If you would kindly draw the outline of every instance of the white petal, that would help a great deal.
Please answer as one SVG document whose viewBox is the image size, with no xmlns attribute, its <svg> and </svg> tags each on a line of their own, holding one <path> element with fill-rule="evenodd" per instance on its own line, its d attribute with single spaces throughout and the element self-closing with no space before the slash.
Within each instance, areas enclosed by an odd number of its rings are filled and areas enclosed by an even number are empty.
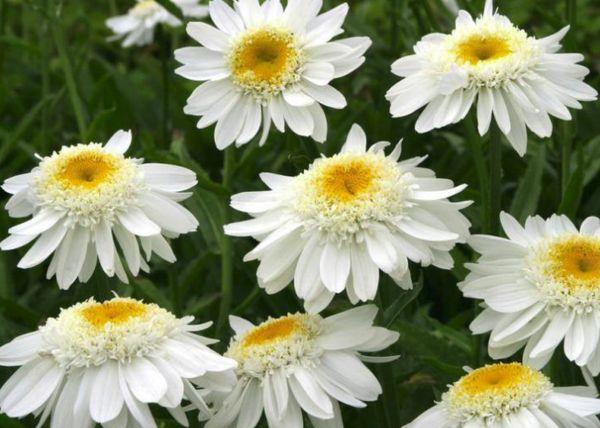
<svg viewBox="0 0 600 428">
<path fill-rule="evenodd" d="M 111 137 L 104 147 L 104 149 L 110 152 L 117 154 L 124 154 L 128 149 L 131 143 L 132 137 L 131 130 L 127 131 L 119 130 Z"/>
<path fill-rule="evenodd" d="M 207 24 L 200 22 L 189 22 L 186 28 L 187 33 L 198 42 L 209 49 L 216 51 L 225 51 L 229 46 L 229 36 L 221 31 Z"/>
</svg>

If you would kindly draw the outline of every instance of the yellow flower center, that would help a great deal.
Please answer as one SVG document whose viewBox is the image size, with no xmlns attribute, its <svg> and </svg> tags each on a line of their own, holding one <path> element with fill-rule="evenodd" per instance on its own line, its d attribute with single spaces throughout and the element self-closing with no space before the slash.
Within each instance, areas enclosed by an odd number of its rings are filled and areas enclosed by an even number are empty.
<svg viewBox="0 0 600 428">
<path fill-rule="evenodd" d="M 251 330 L 245 337 L 242 342 L 242 346 L 245 347 L 259 346 L 266 345 L 279 340 L 285 340 L 293 333 L 302 329 L 300 324 L 292 315 L 268 321 Z"/>
<path fill-rule="evenodd" d="M 551 247 L 549 252 L 550 258 L 549 271 L 559 280 L 570 288 L 584 287 L 589 288 L 596 288 L 600 287 L 600 240 L 594 238 L 590 238 L 579 235 L 556 243 Z"/>
<path fill-rule="evenodd" d="M 76 187 L 90 190 L 95 188 L 109 180 L 114 174 L 118 167 L 115 157 L 109 154 L 94 152 L 84 152 L 68 159 L 58 173 L 58 179 L 68 188 Z"/>
<path fill-rule="evenodd" d="M 482 367 L 471 372 L 452 385 L 442 398 L 450 413 L 459 420 L 470 420 L 473 416 L 486 418 L 504 416 L 536 402 L 553 388 L 548 378 L 540 372 L 518 363 L 499 363 Z"/>
<path fill-rule="evenodd" d="M 393 160 L 380 154 L 348 152 L 317 160 L 311 167 L 296 178 L 295 196 L 291 203 L 293 208 L 305 221 L 309 228 L 316 227 L 339 239 L 352 239 L 367 223 L 388 221 L 403 214 L 406 206 L 406 200 L 410 192 L 410 176 Z"/>
<path fill-rule="evenodd" d="M 230 65 L 234 82 L 250 93 L 259 98 L 264 98 L 277 94 L 287 86 L 299 80 L 298 70 L 302 63 L 303 55 L 297 47 L 295 35 L 289 30 L 268 26 L 254 30 L 251 30 L 245 34 L 235 43 L 230 55 Z"/>
<path fill-rule="evenodd" d="M 532 381 L 538 373 L 516 362 L 511 364 L 496 364 L 483 367 L 472 372 L 465 376 L 458 382 L 457 387 L 463 393 L 472 397 L 489 392 L 502 393 L 507 390 L 514 388 L 522 383 L 527 383 Z"/>
<path fill-rule="evenodd" d="M 496 60 L 510 55 L 512 52 L 506 40 L 500 37 L 489 36 L 485 37 L 481 37 L 477 35 L 474 35 L 458 44 L 456 48 L 456 55 L 459 60 L 464 63 L 469 63 L 473 65 L 484 62 Z"/>
<path fill-rule="evenodd" d="M 372 164 L 368 162 L 366 158 L 355 158 L 347 161 L 333 162 L 326 166 L 323 170 L 317 182 L 318 191 L 325 197 L 331 201 L 342 203 L 349 202 L 359 197 L 369 190 L 374 180 L 378 175 L 374 169 Z"/>
<path fill-rule="evenodd" d="M 81 310 L 81 315 L 92 325 L 97 328 L 102 328 L 107 324 L 121 324 L 125 323 L 133 318 L 137 318 L 147 313 L 147 308 L 145 304 L 131 299 L 127 300 L 113 300 L 100 303 L 95 303 L 86 307 Z"/>
</svg>

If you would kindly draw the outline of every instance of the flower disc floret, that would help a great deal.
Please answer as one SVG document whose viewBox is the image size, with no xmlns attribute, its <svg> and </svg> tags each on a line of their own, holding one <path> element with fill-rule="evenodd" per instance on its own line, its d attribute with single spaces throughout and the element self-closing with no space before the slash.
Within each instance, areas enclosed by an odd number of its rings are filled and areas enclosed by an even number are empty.
<svg viewBox="0 0 600 428">
<path fill-rule="evenodd" d="M 465 71 L 469 82 L 467 88 L 486 86 L 491 88 L 504 85 L 519 78 L 533 69 L 539 61 L 542 51 L 536 44 L 535 38 L 528 36 L 526 32 L 516 27 L 509 20 L 500 20 L 492 16 L 480 16 L 473 26 L 458 26 L 440 45 L 432 44 L 427 56 L 435 65 L 435 62 L 443 73 L 458 67 Z"/>
<path fill-rule="evenodd" d="M 402 215 L 406 205 L 406 198 L 410 191 L 410 174 L 405 174 L 395 161 L 386 157 L 382 154 L 368 153 L 344 153 L 316 161 L 311 168 L 296 178 L 294 209 L 305 221 L 308 228 L 315 228 L 325 230 L 341 239 L 349 239 L 371 222 L 385 222 Z"/>
<path fill-rule="evenodd" d="M 482 367 L 471 372 L 452 385 L 446 393 L 442 396 L 442 400 L 449 414 L 456 420 L 465 423 L 473 419 L 484 419 L 491 422 L 504 417 L 525 407 L 536 406 L 552 390 L 553 386 L 549 379 L 543 374 L 519 363 L 500 363 Z"/>
<path fill-rule="evenodd" d="M 64 147 L 57 153 L 43 159 L 33 181 L 33 193 L 42 206 L 47 205 L 55 209 L 65 211 L 70 221 L 87 227 L 96 224 L 102 220 L 112 222 L 118 210 L 135 203 L 137 194 L 145 189 L 142 178 L 135 161 L 116 154 L 107 152 L 100 144 L 93 143 Z"/>
<path fill-rule="evenodd" d="M 232 358 L 238 362 L 238 372 L 242 375 L 248 375 L 254 377 L 262 377 L 271 370 L 293 368 L 299 365 L 307 366 L 312 364 L 312 361 L 320 354 L 314 344 L 314 340 L 320 332 L 321 317 L 317 315 L 303 314 L 298 313 L 276 318 L 271 318 L 256 327 L 252 328 L 236 339 L 232 340 L 225 356 Z"/>
<path fill-rule="evenodd" d="M 258 102 L 266 102 L 279 93 L 298 82 L 301 78 L 300 69 L 305 60 L 305 56 L 299 45 L 293 32 L 284 28 L 272 26 L 265 26 L 246 31 L 240 35 L 232 42 L 233 46 L 228 59 L 234 83 L 246 93 L 254 97 Z"/>
<path fill-rule="evenodd" d="M 40 354 L 52 355 L 60 366 L 66 368 L 99 365 L 110 359 L 125 363 L 136 357 L 142 357 L 157 349 L 170 336 L 178 333 L 183 325 L 182 321 L 166 310 L 154 304 L 148 304 L 129 298 L 116 298 L 101 303 L 91 299 L 63 310 L 57 318 L 50 318 L 44 326 L 40 328 L 44 344 Z"/>
<path fill-rule="evenodd" d="M 539 290 L 550 305 L 579 309 L 583 311 L 594 309 L 600 309 L 600 237 L 577 234 L 571 234 L 543 240 L 531 248 L 525 263 L 525 270 L 530 280 Z"/>
</svg>

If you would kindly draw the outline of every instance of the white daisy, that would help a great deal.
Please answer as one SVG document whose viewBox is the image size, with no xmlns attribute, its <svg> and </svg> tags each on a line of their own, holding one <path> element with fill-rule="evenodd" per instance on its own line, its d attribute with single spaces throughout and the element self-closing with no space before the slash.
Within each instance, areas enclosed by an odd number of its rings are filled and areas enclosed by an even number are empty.
<svg viewBox="0 0 600 428">
<path fill-rule="evenodd" d="M 489 128 L 492 116 L 519 155 L 523 156 L 526 151 L 528 128 L 540 137 L 549 137 L 553 131 L 549 115 L 565 120 L 572 119 L 568 108 L 581 109 L 580 101 L 594 101 L 598 92 L 582 81 L 590 70 L 576 63 L 583 61 L 582 54 L 556 53 L 561 49 L 560 41 L 568 31 L 568 26 L 552 35 L 542 39 L 536 39 L 515 26 L 507 17 L 494 12 L 492 0 L 487 0 L 483 15 L 475 20 L 464 10 L 459 11 L 455 28 L 449 35 L 437 33 L 427 35 L 414 46 L 414 54 L 401 58 L 392 65 L 392 73 L 405 78 L 388 91 L 387 96 L 391 103 L 391 114 L 395 117 L 406 116 L 427 105 L 416 122 L 416 131 L 422 133 L 460 121 L 464 118 L 477 98 L 477 117 L 479 134 L 484 135 Z"/>
<path fill-rule="evenodd" d="M 41 263 L 53 254 L 47 273 L 48 280 L 56 274 L 58 285 L 65 290 L 78 278 L 82 282 L 87 282 L 94 270 L 98 258 L 103 271 L 110 277 L 116 274 L 121 281 L 128 282 L 113 236 L 117 240 L 130 271 L 135 277 L 141 269 L 147 271 L 149 267 L 140 255 L 140 243 L 148 262 L 153 252 L 170 263 L 175 261 L 175 256 L 163 235 L 173 238 L 196 230 L 198 223 L 192 214 L 178 203 L 192 194 L 181 192 L 196 185 L 196 176 L 192 171 L 178 166 L 153 163 L 143 164 L 142 160 L 123 157 L 132 139 L 130 132 L 117 131 L 104 146 L 97 143 L 63 146 L 60 151 L 40 159 L 40 164 L 30 172 L 7 179 L 1 187 L 12 196 L 6 205 L 9 215 L 16 218 L 33 217 L 29 220 L 9 229 L 10 236 L 0 242 L 0 250 L 10 250 L 22 247 L 35 240 L 34 244 L 19 262 L 18 268 L 30 268 Z"/>
<path fill-rule="evenodd" d="M 221 356 L 206 346 L 217 341 L 194 334 L 209 327 L 211 323 L 192 325 L 193 317 L 178 318 L 154 304 L 146 304 L 134 299 L 118 297 L 100 304 L 92 299 L 63 310 L 57 318 L 51 318 L 35 332 L 20 336 L 0 348 L 0 366 L 21 366 L 0 390 L 0 412 L 16 419 L 32 413 L 40 417 L 39 427 L 51 416 L 51 428 L 92 428 L 98 422 L 106 428 L 132 426 L 157 427 L 147 404 L 154 403 L 166 408 L 179 423 L 187 426 L 187 418 L 181 407 L 182 400 L 188 400 L 208 417 L 212 414 L 202 396 L 206 391 L 197 392 L 190 382 L 213 385 L 217 388 L 227 388 L 236 380 L 232 370 L 236 365 L 235 361 Z"/>
<path fill-rule="evenodd" d="M 269 428 L 301 428 L 303 424 L 302 409 L 308 414 L 315 427 L 319 428 L 343 426 L 338 401 L 354 407 L 366 407 L 365 401 L 375 401 L 382 392 L 379 382 L 361 361 L 380 362 L 393 361 L 396 357 L 365 357 L 359 352 L 375 352 L 386 348 L 398 339 L 398 333 L 372 325 L 377 311 L 374 305 L 366 305 L 325 318 L 315 315 L 298 313 L 268 320 L 257 326 L 241 318 L 230 317 L 230 323 L 236 334 L 225 355 L 237 361 L 238 384 L 226 398 L 220 410 L 207 424 L 206 428 L 233 427 L 254 428 L 260 419 L 264 409 Z"/>
<path fill-rule="evenodd" d="M 258 0 L 234 0 L 235 11 L 221 0 L 212 0 L 209 5 L 210 16 L 217 28 L 203 23 L 189 23 L 187 33 L 204 47 L 181 48 L 175 51 L 175 58 L 184 65 L 175 71 L 180 75 L 193 81 L 207 81 L 196 89 L 188 99 L 183 112 L 200 117 L 197 128 L 205 128 L 216 122 L 215 141 L 218 148 L 222 149 L 234 143 L 238 146 L 248 143 L 262 128 L 261 145 L 266 140 L 272 121 L 280 132 L 285 132 L 286 123 L 294 133 L 322 142 L 327 138 L 327 122 L 321 104 L 336 109 L 344 108 L 347 104 L 344 96 L 329 84 L 334 79 L 349 74 L 364 62 L 364 54 L 371 43 L 370 38 L 360 37 L 330 40 L 343 32 L 341 27 L 348 11 L 348 4 L 343 4 L 319 16 L 323 0 L 289 0 L 285 11 L 279 0 L 266 0 L 261 6 Z"/>
<path fill-rule="evenodd" d="M 449 387 L 448 391 L 443 394 L 440 402 L 409 424 L 404 428 L 519 428 L 534 427 L 555 428 L 600 427 L 600 423 L 595 415 L 600 413 L 600 400 L 593 398 L 594 392 L 586 387 L 554 387 L 549 378 L 540 372 L 519 363 L 502 364 L 498 363 L 473 370 Z"/>
<path fill-rule="evenodd" d="M 587 366 L 595 376 L 600 372 L 600 351 L 599 342 L 600 320 L 600 220 L 596 217 L 588 217 L 578 230 L 567 217 L 555 215 L 545 221 L 538 216 L 528 218 L 523 229 L 511 215 L 501 213 L 501 222 L 508 239 L 491 236 L 479 235 L 471 237 L 469 243 L 481 256 L 477 263 L 465 265 L 471 272 L 459 287 L 466 297 L 481 299 L 485 302 L 485 308 L 470 326 L 476 335 L 490 331 L 489 352 L 493 358 L 506 358 L 525 346 L 523 361 L 532 367 L 541 368 L 548 362 L 554 351 L 564 339 L 564 352 L 567 358 L 580 366 Z"/>
<path fill-rule="evenodd" d="M 260 241 L 259 245 L 245 256 L 245 260 L 261 260 L 257 273 L 259 285 L 270 294 L 278 292 L 293 280 L 297 295 L 305 300 L 305 308 L 311 312 L 318 312 L 329 304 L 334 295 L 345 290 L 352 303 L 375 299 L 380 269 L 388 274 L 404 289 L 412 288 L 408 261 L 450 269 L 454 264 L 449 252 L 457 242 L 465 242 L 471 223 L 459 212 L 471 202 L 451 203 L 447 198 L 463 190 L 465 185 L 454 187 L 453 181 L 436 178 L 433 171 L 418 166 L 425 158 L 414 158 L 398 162 L 401 152 L 400 144 L 386 157 L 384 150 L 390 143 L 384 142 L 375 143 L 368 151 L 366 135 L 358 125 L 354 125 L 340 153 L 329 158 L 318 159 L 304 172 L 295 178 L 272 174 L 262 174 L 261 178 L 271 190 L 238 194 L 232 197 L 231 207 L 253 215 L 254 219 L 224 226 L 226 233 L 235 236 L 252 236 Z"/>
<path fill-rule="evenodd" d="M 144 46 L 152 43 L 154 38 L 154 32 L 156 25 L 163 24 L 173 27 L 181 26 L 182 22 L 157 2 L 153 0 L 136 0 L 136 4 L 126 14 L 113 17 L 106 20 L 106 25 L 116 34 L 110 39 L 115 40 L 123 39 L 122 44 L 123 47 L 137 46 Z M 198 4 L 200 0 L 170 0 L 173 4 L 179 8 L 185 17 L 202 18 L 208 16 L 208 7 Z"/>
</svg>

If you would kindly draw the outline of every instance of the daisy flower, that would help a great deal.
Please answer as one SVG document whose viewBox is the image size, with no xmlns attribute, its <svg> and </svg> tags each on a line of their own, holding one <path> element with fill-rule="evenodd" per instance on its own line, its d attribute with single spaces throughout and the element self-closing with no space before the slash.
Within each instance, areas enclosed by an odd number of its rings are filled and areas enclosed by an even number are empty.
<svg viewBox="0 0 600 428">
<path fill-rule="evenodd" d="M 245 260 L 261 260 L 257 273 L 259 285 L 270 294 L 278 292 L 293 280 L 296 294 L 305 301 L 305 308 L 310 312 L 318 312 L 328 305 L 334 295 L 345 290 L 352 303 L 374 299 L 377 291 L 380 269 L 388 274 L 404 289 L 412 288 L 408 261 L 450 269 L 454 264 L 449 252 L 457 242 L 465 242 L 471 223 L 459 212 L 471 202 L 452 203 L 447 198 L 463 190 L 465 185 L 454 187 L 453 181 L 436 178 L 433 171 L 418 166 L 425 158 L 413 158 L 398 162 L 401 152 L 400 142 L 387 157 L 383 151 L 390 143 L 380 141 L 367 150 L 366 135 L 360 126 L 354 124 L 340 153 L 316 160 L 305 172 L 293 178 L 274 174 L 262 174 L 261 178 L 271 190 L 234 195 L 230 206 L 253 215 L 253 219 L 224 226 L 228 235 L 256 237 L 261 243 L 245 256 Z"/>
<path fill-rule="evenodd" d="M 342 27 L 349 7 L 346 3 L 319 15 L 323 0 L 289 0 L 284 10 L 279 0 L 266 0 L 261 6 L 258 0 L 234 0 L 235 11 L 221 0 L 212 0 L 209 5 L 209 13 L 216 27 L 197 22 L 188 24 L 186 32 L 203 47 L 189 47 L 175 50 L 175 58 L 184 65 L 176 70 L 177 74 L 194 81 L 206 81 L 191 94 L 184 109 L 185 114 L 200 116 L 197 128 L 206 128 L 216 122 L 215 141 L 218 148 L 222 149 L 234 143 L 238 146 L 248 143 L 262 128 L 261 145 L 266 140 L 272 122 L 281 133 L 285 131 L 286 124 L 296 134 L 310 137 L 321 143 L 327 136 L 327 121 L 321 105 L 337 109 L 345 108 L 346 104 L 344 96 L 329 84 L 333 79 L 347 75 L 365 62 L 364 54 L 372 42 L 366 37 L 359 37 L 331 40 L 343 32 Z"/>
<path fill-rule="evenodd" d="M 39 427 L 51 416 L 51 428 L 92 427 L 98 422 L 106 428 L 113 427 L 137 426 L 152 428 L 157 427 L 148 405 L 154 403 L 166 408 L 179 423 L 187 426 L 187 418 L 180 405 L 183 399 L 188 400 L 208 417 L 212 412 L 201 395 L 205 392 L 196 390 L 190 382 L 209 383 L 218 388 L 226 388 L 231 384 L 235 362 L 218 354 L 206 346 L 217 341 L 193 333 L 210 327 L 211 322 L 198 325 L 191 324 L 193 317 L 179 318 L 154 304 L 147 304 L 134 299 L 117 297 L 101 303 L 91 299 L 62 310 L 58 318 L 50 318 L 35 332 L 20 336 L 0 348 L 0 366 L 21 366 L 0 390 L 0 412 L 17 419 L 32 413 L 40 417 Z"/>
<path fill-rule="evenodd" d="M 237 361 L 238 384 L 226 398 L 217 414 L 207 423 L 206 428 L 244 427 L 251 428 L 256 426 L 264 412 L 269 428 L 301 428 L 303 424 L 302 411 L 306 412 L 316 428 L 343 426 L 338 402 L 361 408 L 366 406 L 365 401 L 375 401 L 382 392 L 379 382 L 361 361 L 382 362 L 393 361 L 396 357 L 365 357 L 359 352 L 376 352 L 388 347 L 398 339 L 398 333 L 372 325 L 377 311 L 376 306 L 368 305 L 323 318 L 317 315 L 298 313 L 268 320 L 257 326 L 246 320 L 236 317 L 230 317 L 230 322 L 235 334 L 225 355 Z"/>
<path fill-rule="evenodd" d="M 465 296 L 483 300 L 485 308 L 470 326 L 475 335 L 491 331 L 488 353 L 494 358 L 506 358 L 525 346 L 523 361 L 532 367 L 541 368 L 548 362 L 556 348 L 564 341 L 564 355 L 579 366 L 587 366 L 594 375 L 600 374 L 600 351 L 599 342 L 600 320 L 600 220 L 596 217 L 588 217 L 578 230 L 567 217 L 555 215 L 546 220 L 539 217 L 529 217 L 523 227 L 510 215 L 501 213 L 501 223 L 508 238 L 480 235 L 471 237 L 469 243 L 481 256 L 477 263 L 465 265 L 471 272 L 459 286 Z"/>
<path fill-rule="evenodd" d="M 455 383 L 443 394 L 440 402 L 404 428 L 471 428 L 482 427 L 512 428 L 535 427 L 555 428 L 600 427 L 600 423 L 595 415 L 600 413 L 600 400 L 593 398 L 594 392 L 586 387 L 555 387 L 548 378 L 542 373 L 519 363 L 499 363 L 472 370 Z"/>
<path fill-rule="evenodd" d="M 110 39 L 115 40 L 122 39 L 122 46 L 126 48 L 132 46 L 144 46 L 152 43 L 154 38 L 154 31 L 156 26 L 160 24 L 165 24 L 171 27 L 175 27 L 179 26 L 183 23 L 157 2 L 153 0 L 137 0 L 135 5 L 126 14 L 113 17 L 106 20 L 106 25 L 116 34 Z M 202 18 L 208 15 L 208 6 L 198 5 L 199 0 L 170 0 L 173 4 L 179 8 L 185 17 Z"/>
<path fill-rule="evenodd" d="M 565 120 L 571 120 L 570 108 L 581 109 L 580 101 L 594 101 L 598 92 L 582 81 L 590 70 L 578 64 L 584 59 L 581 54 L 559 53 L 561 40 L 569 30 L 568 26 L 548 37 L 536 39 L 517 27 L 506 17 L 494 12 L 492 0 L 486 0 L 484 14 L 475 20 L 464 10 L 459 11 L 454 30 L 449 35 L 437 33 L 427 35 L 415 45 L 414 54 L 401 58 L 392 65 L 392 72 L 404 79 L 389 90 L 386 97 L 391 103 L 390 111 L 393 117 L 406 116 L 426 105 L 415 124 L 417 132 L 424 133 L 462 120 L 475 102 L 479 132 L 482 136 L 488 131 L 492 116 L 515 150 L 522 156 L 526 153 L 528 128 L 540 137 L 549 137 L 552 133 L 552 124 L 549 115 Z"/>
<path fill-rule="evenodd" d="M 40 158 L 40 164 L 30 172 L 7 179 L 1 188 L 12 195 L 6 205 L 9 215 L 14 218 L 33 217 L 9 229 L 9 236 L 0 243 L 0 250 L 10 250 L 22 247 L 36 240 L 18 264 L 21 269 L 37 266 L 53 254 L 47 273 L 48 280 L 55 275 L 60 288 L 67 289 L 78 277 L 80 282 L 87 282 L 95 269 L 98 259 L 104 272 L 110 277 L 116 274 L 122 282 L 128 281 L 114 238 L 118 243 L 132 275 L 137 275 L 140 269 L 148 272 L 148 265 L 140 255 L 140 243 L 148 262 L 153 252 L 168 262 L 175 262 L 175 257 L 164 235 L 171 238 L 196 230 L 198 223 L 192 214 L 178 203 L 191 194 L 180 192 L 196 185 L 196 176 L 192 171 L 178 166 L 154 163 L 143 164 L 142 160 L 124 157 L 125 151 L 130 147 L 131 132 L 117 131 L 104 146 L 95 143 L 64 146 L 49 157 Z"/>
</svg>

